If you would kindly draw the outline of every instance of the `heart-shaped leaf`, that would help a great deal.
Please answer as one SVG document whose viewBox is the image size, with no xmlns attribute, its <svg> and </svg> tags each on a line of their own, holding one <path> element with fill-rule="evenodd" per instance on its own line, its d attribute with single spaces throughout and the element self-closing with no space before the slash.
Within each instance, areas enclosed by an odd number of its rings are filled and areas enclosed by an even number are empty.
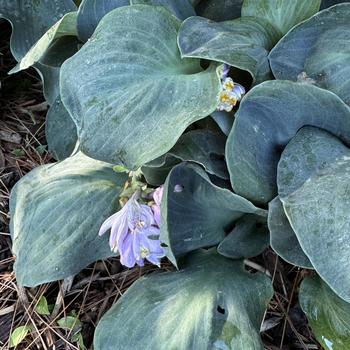
<svg viewBox="0 0 350 350">
<path fill-rule="evenodd" d="M 300 188 L 310 177 L 328 167 L 337 160 L 350 155 L 350 151 L 338 138 L 327 132 L 318 128 L 306 126 L 300 129 L 287 145 L 281 155 L 277 170 L 277 178 L 278 192 L 280 197 L 284 197 Z"/>
<path fill-rule="evenodd" d="M 217 23 L 202 17 L 191 17 L 184 21 L 180 28 L 178 42 L 182 57 L 202 58 L 226 63 L 237 68 L 248 71 L 252 75 L 253 79 L 259 82 L 270 78 L 270 69 L 267 57 L 269 51 L 278 39 L 279 35 L 270 24 L 263 20 L 251 17 L 241 18 L 230 21 Z"/>
<path fill-rule="evenodd" d="M 242 8 L 242 17 L 247 16 L 252 16 L 258 18 L 262 18 L 266 20 L 278 30 L 280 31 L 281 37 L 297 24 L 307 19 L 316 13 L 320 7 L 321 0 L 244 0 Z"/>
<path fill-rule="evenodd" d="M 0 17 L 4 18 L 11 22 L 13 29 L 11 39 L 11 51 L 16 60 L 20 61 L 29 50 L 51 26 L 62 18 L 65 13 L 76 10 L 76 6 L 72 0 L 53 0 L 49 1 L 45 0 L 35 0 L 37 1 L 28 0 L 16 1 L 0 0 Z"/>
<path fill-rule="evenodd" d="M 301 285 L 299 295 L 300 304 L 303 310 L 306 314 L 317 341 L 327 350 L 348 350 L 350 347 L 350 304 L 341 299 L 319 278 L 315 276 L 313 277 L 304 279 Z"/>
<path fill-rule="evenodd" d="M 241 9 L 243 0 L 202 0 L 196 7 L 196 11 L 199 16 L 209 18 L 207 19 L 213 20 L 218 22 L 221 21 L 231 20 L 237 18 L 241 16 Z"/>
<path fill-rule="evenodd" d="M 266 223 L 266 218 L 251 214 L 246 214 L 236 222 L 235 226 L 231 233 L 229 233 L 219 245 L 217 249 L 220 254 L 226 257 L 237 259 L 253 257 L 262 253 L 269 245 L 269 232 Z"/>
<path fill-rule="evenodd" d="M 50 108 L 47 114 L 46 118 L 45 129 L 48 148 L 56 160 L 63 160 L 71 155 L 76 145 L 77 141 L 77 134 L 76 127 L 74 123 L 69 114 L 65 108 L 59 97 L 58 97 L 55 102 Z"/>
<path fill-rule="evenodd" d="M 260 338 L 259 331 L 264 312 L 273 292 L 270 280 L 264 275 L 260 273 L 252 275 L 243 270 L 242 261 L 236 261 L 224 258 L 213 251 L 199 251 L 187 260 L 186 266 L 182 271 L 150 275 L 137 280 L 122 297 L 102 318 L 96 330 L 94 344 L 95 350 L 111 350 L 116 348 L 116 344 L 122 344 L 121 348 L 139 350 L 172 349 L 182 350 L 195 349 L 213 349 L 262 350 L 263 346 Z"/>
<path fill-rule="evenodd" d="M 188 0 L 130 0 L 131 5 L 141 4 L 148 5 L 156 5 L 163 6 L 173 13 L 178 19 L 182 21 L 183 20 L 189 17 L 193 16 L 197 15 L 196 14 L 192 5 L 190 1 Z"/>
<path fill-rule="evenodd" d="M 47 52 L 54 42 L 61 38 L 68 36 L 76 36 L 77 34 L 76 28 L 77 20 L 77 12 L 70 12 L 66 14 L 43 35 L 31 48 L 19 62 L 10 72 L 10 74 L 15 73 L 28 68 L 41 60 Z"/>
<path fill-rule="evenodd" d="M 169 152 L 147 164 L 146 166 L 142 167 L 143 172 L 148 182 L 157 185 L 163 184 L 171 168 L 182 161 L 192 161 L 198 163 L 203 166 L 208 173 L 223 179 L 229 179 L 227 168 L 224 160 L 225 148 L 225 139 L 222 134 L 212 132 L 211 130 L 198 130 L 190 131 L 182 135 L 174 147 Z"/>
<path fill-rule="evenodd" d="M 78 10 L 77 25 L 77 30 L 80 41 L 86 42 L 92 35 L 98 24 L 103 17 L 108 13 L 114 9 L 123 6 L 129 5 L 130 0 L 83 0 L 80 5 Z"/>
<path fill-rule="evenodd" d="M 162 218 L 160 239 L 162 243 L 167 245 L 166 251 L 168 257 L 175 266 L 176 264 L 176 258 L 196 249 L 216 245 L 225 238 L 226 233 L 230 231 L 234 222 L 245 214 L 250 213 L 266 217 L 266 211 L 256 207 L 246 199 L 239 196 L 226 189 L 218 187 L 211 183 L 206 173 L 200 166 L 189 163 L 184 163 L 175 167 L 170 173 L 164 186 L 164 191 L 161 208 Z"/>
<path fill-rule="evenodd" d="M 23 325 L 25 326 L 20 326 L 14 329 L 10 336 L 9 341 L 9 348 L 16 347 L 25 339 L 28 334 L 32 329 L 29 325 Z"/>
<path fill-rule="evenodd" d="M 82 154 L 78 154 L 59 163 L 46 165 L 36 168 L 24 177 L 17 183 L 12 191 L 10 201 L 11 223 L 11 234 L 13 242 L 13 251 L 16 257 L 15 266 L 16 277 L 19 284 L 26 286 L 34 286 L 39 284 L 64 278 L 73 275 L 92 262 L 112 255 L 109 248 L 107 237 L 98 237 L 99 228 L 105 219 L 118 209 L 118 196 L 128 175 L 115 173 L 110 165 L 87 157 Z"/>
<path fill-rule="evenodd" d="M 277 197 L 270 202 L 269 201 L 268 222 L 268 226 L 270 233 L 270 244 L 273 250 L 288 263 L 305 268 L 312 269 L 313 267 L 310 261 L 303 251 L 297 237 L 292 228 L 284 211 L 284 209 L 279 197 Z"/>
<path fill-rule="evenodd" d="M 299 129 L 306 125 L 318 127 L 326 130 L 337 136 L 342 140 L 350 143 L 350 108 L 339 98 L 335 94 L 311 85 L 295 83 L 290 81 L 269 81 L 261 84 L 252 89 L 243 99 L 238 110 L 235 115 L 235 121 L 226 144 L 226 158 L 233 188 L 236 193 L 254 202 L 265 205 L 277 195 L 276 179 L 277 175 L 277 166 L 281 151 Z"/>
<path fill-rule="evenodd" d="M 11 51 L 16 60 L 20 61 L 30 49 L 50 27 L 68 12 L 75 11 L 77 7 L 72 0 L 38 0 L 34 1 L 30 0 L 16 1 L 0 0 L 0 18 L 4 18 L 12 24 L 12 32 L 10 44 Z M 44 95 L 49 104 L 53 104 L 59 93 L 58 86 L 59 69 L 36 63 L 35 68 L 42 78 L 44 86 Z"/>
<path fill-rule="evenodd" d="M 349 24 L 350 10 L 350 3 L 345 3 L 330 8 L 319 13 L 291 30 L 278 44 L 271 52 L 269 58 L 274 76 L 278 79 L 286 79 L 295 81 L 303 75 L 319 86 L 335 93 L 343 99 L 346 103 L 350 105 L 350 45 L 348 45 L 350 38 L 350 28 Z"/>
<path fill-rule="evenodd" d="M 78 127 L 78 133 L 82 151 L 91 157 L 122 165 L 129 169 L 135 169 L 167 152 L 176 142 L 188 125 L 208 115 L 216 109 L 218 102 L 218 96 L 221 86 L 216 66 L 212 66 L 204 72 L 200 66 L 200 59 L 181 59 L 177 46 L 177 33 L 180 23 L 168 10 L 160 6 L 135 5 L 121 7 L 110 12 L 102 19 L 92 37 L 79 52 L 63 64 L 61 78 L 61 98 Z"/>
<path fill-rule="evenodd" d="M 81 43 L 76 36 L 63 36 L 58 39 L 51 44 L 49 48 L 40 59 L 40 62 L 45 65 L 55 67 L 60 67 L 64 61 L 75 54 L 78 50 L 81 45 Z"/>
<path fill-rule="evenodd" d="M 281 198 L 286 213 L 293 229 L 297 236 L 302 248 L 319 274 L 332 289 L 343 299 L 350 303 L 350 268 L 349 237 L 350 227 L 349 216 L 350 198 L 349 194 L 350 172 L 350 156 L 344 156 L 342 160 L 337 160 L 331 165 L 309 179 L 296 191 L 285 197 Z"/>
<path fill-rule="evenodd" d="M 234 120 L 234 112 L 216 111 L 211 114 L 212 119 L 215 121 L 223 133 L 227 136 L 228 136 L 232 128 Z"/>
</svg>

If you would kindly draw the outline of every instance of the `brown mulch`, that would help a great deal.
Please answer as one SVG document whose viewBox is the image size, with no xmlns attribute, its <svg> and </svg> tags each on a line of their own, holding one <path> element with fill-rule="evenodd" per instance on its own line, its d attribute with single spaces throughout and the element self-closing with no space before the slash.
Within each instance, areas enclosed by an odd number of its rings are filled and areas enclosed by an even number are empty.
<svg viewBox="0 0 350 350">
<path fill-rule="evenodd" d="M 46 149 L 44 124 L 47 106 L 43 97 L 41 83 L 35 71 L 31 69 L 9 77 L 6 73 L 16 64 L 9 50 L 10 25 L 4 21 L 0 21 L 0 79 L 1 83 L 0 96 L 0 349 L 8 349 L 9 334 L 19 325 L 30 325 L 32 331 L 16 349 L 79 349 L 77 343 L 72 340 L 72 334 L 57 326 L 57 320 L 68 315 L 76 315 L 82 323 L 81 333 L 86 347 L 91 348 L 94 330 L 99 320 L 127 289 L 130 285 L 142 275 L 150 273 L 158 269 L 150 265 L 129 270 L 122 268 L 117 257 L 96 262 L 71 279 L 42 285 L 35 288 L 23 288 L 17 285 L 13 269 L 14 258 L 11 252 L 11 241 L 9 233 L 8 199 L 11 189 L 18 180 L 36 166 L 54 161 Z M 298 304 L 298 285 L 306 272 L 283 262 L 269 249 L 253 261 L 265 267 L 272 277 L 276 293 L 267 310 L 263 324 L 262 336 L 266 349 L 321 349 L 314 340 L 306 319 Z M 45 296 L 49 304 L 53 305 L 53 312 L 48 316 L 38 314 L 35 307 L 41 296 Z M 164 263 L 161 269 L 168 270 L 173 269 L 169 263 Z"/>
</svg>

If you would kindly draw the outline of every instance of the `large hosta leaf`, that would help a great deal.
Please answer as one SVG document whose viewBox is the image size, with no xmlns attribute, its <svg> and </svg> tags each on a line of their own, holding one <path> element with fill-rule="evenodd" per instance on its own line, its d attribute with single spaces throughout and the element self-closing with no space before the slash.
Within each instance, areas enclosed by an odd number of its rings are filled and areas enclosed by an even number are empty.
<svg viewBox="0 0 350 350">
<path fill-rule="evenodd" d="M 76 6 L 72 0 L 53 0 L 49 1 L 45 0 L 28 0 L 16 1 L 0 0 L 0 17 L 7 19 L 11 22 L 13 29 L 11 40 L 11 51 L 17 61 L 20 61 L 22 57 L 26 54 L 34 43 L 55 23 L 68 12 L 76 10 Z"/>
<path fill-rule="evenodd" d="M 21 70 L 26 69 L 38 62 L 42 59 L 54 42 L 61 38 L 68 36 L 76 36 L 77 34 L 76 28 L 77 16 L 77 12 L 71 12 L 66 14 L 53 26 L 37 41 L 19 62 L 16 67 L 11 70 L 10 73 L 15 73 Z"/>
<path fill-rule="evenodd" d="M 36 168 L 18 182 L 12 191 L 10 201 L 11 223 L 11 234 L 13 242 L 13 251 L 16 257 L 15 270 L 18 283 L 27 286 L 33 286 L 46 282 L 68 277 L 78 272 L 85 266 L 94 261 L 111 255 L 107 237 L 102 238 L 97 235 L 100 226 L 107 217 L 118 209 L 118 196 L 126 179 L 126 175 L 114 173 L 111 165 L 86 157 L 82 153 L 78 154 L 59 163 L 46 165 Z"/>
<path fill-rule="evenodd" d="M 290 223 L 304 251 L 319 274 L 336 293 L 346 301 L 350 303 L 350 255 L 349 251 L 350 233 L 349 211 L 350 203 L 350 157 L 344 156 L 342 160 L 338 160 L 333 164 L 307 180 L 300 188 L 291 194 L 281 199 Z"/>
<path fill-rule="evenodd" d="M 72 153 L 76 145 L 77 141 L 77 136 L 76 127 L 73 121 L 65 108 L 62 103 L 59 97 L 58 97 L 55 102 L 50 108 L 47 114 L 46 118 L 45 129 L 48 146 L 49 151 L 51 152 L 56 160 L 61 160 L 69 157 Z"/>
<path fill-rule="evenodd" d="M 350 3 L 345 3 L 334 6 L 317 14 L 308 20 L 294 28 L 285 36 L 271 52 L 269 57 L 274 76 L 279 79 L 297 80 L 301 73 L 306 74 L 310 78 L 319 86 L 332 91 L 342 98 L 346 103 L 350 104 L 350 27 L 349 23 L 350 13 Z"/>
<path fill-rule="evenodd" d="M 246 350 L 262 350 L 263 346 L 259 334 L 260 325 L 264 312 L 273 292 L 271 283 L 267 277 L 259 273 L 252 275 L 243 270 L 242 261 L 235 261 L 221 257 L 213 251 L 203 251 L 192 255 L 187 261 L 186 267 L 182 271 L 156 274 L 140 278 L 106 314 L 101 320 L 96 330 L 94 344 L 96 350 L 113 350 L 117 348 L 140 350 L 170 350 L 209 349 Z"/>
<path fill-rule="evenodd" d="M 270 81 L 261 84 L 252 89 L 243 99 L 235 116 L 235 121 L 226 145 L 226 157 L 232 185 L 235 192 L 257 203 L 266 204 L 277 195 L 276 179 L 278 163 L 281 151 L 299 129 L 306 125 L 315 126 L 327 130 L 337 136 L 343 141 L 350 142 L 350 109 L 342 100 L 332 93 L 314 86 L 286 81 Z"/>
<path fill-rule="evenodd" d="M 277 197 L 270 202 L 269 201 L 268 222 L 268 226 L 270 233 L 270 245 L 275 252 L 286 261 L 293 265 L 311 269 L 313 268 L 310 261 L 303 251 L 298 240 L 296 235 L 293 230 L 284 211 L 284 209 L 279 197 Z"/>
<path fill-rule="evenodd" d="M 350 347 L 350 304 L 341 299 L 319 278 L 315 276 L 313 277 L 304 279 L 301 286 L 299 296 L 300 304 L 308 319 L 315 336 L 319 343 L 327 350 L 348 350 Z"/>
<path fill-rule="evenodd" d="M 196 7 L 196 11 L 199 16 L 204 17 L 216 21 L 222 21 L 231 20 L 240 17 L 243 0 L 202 0 Z"/>
<path fill-rule="evenodd" d="M 348 0 L 323 0 L 321 1 L 321 5 L 320 9 L 322 10 L 324 9 L 340 3 L 348 2 Z"/>
<path fill-rule="evenodd" d="M 72 56 L 78 51 L 81 46 L 81 43 L 77 37 L 72 35 L 73 36 L 63 36 L 54 41 L 49 47 L 48 49 L 40 59 L 40 63 L 53 67 L 60 67 L 66 59 Z"/>
<path fill-rule="evenodd" d="M 60 92 L 59 91 L 59 85 L 60 67 L 54 67 L 39 63 L 34 66 L 42 80 L 43 86 L 43 93 L 45 98 L 49 105 L 52 105 L 59 96 Z"/>
<path fill-rule="evenodd" d="M 181 22 L 162 6 L 135 5 L 118 8 L 107 14 L 101 21 L 92 37 L 77 54 L 63 64 L 61 78 L 61 96 L 64 103 L 78 127 L 78 131 L 82 151 L 91 157 L 122 165 L 130 169 L 135 169 L 165 153 L 173 146 L 189 124 L 206 116 L 216 109 L 220 83 L 215 65 L 202 72 L 199 60 L 189 59 L 181 59 L 177 46 L 177 32 Z"/>
<path fill-rule="evenodd" d="M 133 5 L 137 4 L 154 5 L 164 6 L 165 7 L 173 13 L 178 19 L 183 20 L 191 16 L 195 16 L 196 14 L 192 5 L 190 1 L 188 0 L 134 0 L 130 0 L 130 3 Z"/>
<path fill-rule="evenodd" d="M 327 132 L 317 128 L 307 126 L 300 129 L 297 133 L 287 145 L 281 155 L 277 170 L 277 178 L 278 192 L 280 197 L 284 197 L 300 188 L 310 177 L 328 167 L 337 160 L 346 156 L 350 156 L 350 151 L 338 138 Z"/>
<path fill-rule="evenodd" d="M 240 69 L 248 71 L 252 75 L 253 79 L 259 82 L 270 78 L 270 69 L 267 57 L 269 51 L 278 39 L 278 34 L 271 25 L 265 21 L 251 17 L 241 18 L 230 21 L 218 23 L 212 21 L 205 18 L 197 17 L 191 17 L 184 21 L 180 29 L 178 41 L 182 57 L 203 58 L 223 62 Z"/>
<path fill-rule="evenodd" d="M 266 223 L 266 218 L 264 217 L 252 214 L 246 214 L 236 222 L 233 230 L 224 239 L 219 245 L 217 249 L 220 254 L 227 257 L 237 259 L 253 257 L 262 253 L 269 244 L 269 232 Z"/>
<path fill-rule="evenodd" d="M 229 179 L 229 176 L 224 158 L 225 150 L 225 139 L 223 135 L 209 130 L 193 130 L 182 135 L 174 147 L 167 153 L 144 166 L 142 170 L 148 182 L 157 185 L 163 184 L 171 168 L 182 161 L 192 161 L 201 164 L 209 174 L 211 174 L 223 179 Z"/>
<path fill-rule="evenodd" d="M 76 6 L 72 0 L 53 0 L 49 1 L 45 0 L 28 0 L 16 1 L 0 0 L 0 18 L 4 18 L 11 22 L 13 29 L 10 42 L 11 51 L 16 60 L 20 61 L 29 50 L 35 43 L 49 28 L 68 12 L 76 10 Z M 58 95 L 57 84 L 59 70 L 48 66 L 38 63 L 34 66 L 41 76 L 44 84 L 44 94 L 49 103 L 52 104 Z"/>
<path fill-rule="evenodd" d="M 86 42 L 90 38 L 97 26 L 101 19 L 109 12 L 116 8 L 129 5 L 130 1 L 128 0 L 83 0 L 80 5 L 78 10 L 77 27 L 78 35 L 81 41 Z"/>
<path fill-rule="evenodd" d="M 220 111 L 216 111 L 211 114 L 212 119 L 214 120 L 221 130 L 226 136 L 228 136 L 232 128 L 234 120 L 234 111 L 230 112 Z"/>
<path fill-rule="evenodd" d="M 315 14 L 319 9 L 321 0 L 244 0 L 242 8 L 242 16 L 253 16 L 267 20 L 272 25 L 281 32 L 281 36 L 288 32 L 292 27 Z"/>
<path fill-rule="evenodd" d="M 212 246 L 217 244 L 224 239 L 225 235 L 231 229 L 234 222 L 245 214 L 250 213 L 265 217 L 267 212 L 256 207 L 247 200 L 227 190 L 216 186 L 212 184 L 204 170 L 198 165 L 188 163 L 184 163 L 175 167 L 170 173 L 164 187 L 164 192 L 161 209 L 162 213 L 162 218 L 161 233 L 160 237 L 161 241 L 167 245 L 167 256 L 176 266 L 176 258 L 190 251 L 203 247 Z"/>
</svg>

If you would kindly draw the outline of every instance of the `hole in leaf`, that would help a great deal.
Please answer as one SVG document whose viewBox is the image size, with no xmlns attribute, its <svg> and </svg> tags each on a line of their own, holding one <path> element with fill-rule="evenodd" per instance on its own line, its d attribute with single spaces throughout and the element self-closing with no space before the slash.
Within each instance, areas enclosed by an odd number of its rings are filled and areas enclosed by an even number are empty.
<svg viewBox="0 0 350 350">
<path fill-rule="evenodd" d="M 219 305 L 217 306 L 217 310 L 219 313 L 224 315 L 225 313 L 225 309 L 223 308 Z"/>
<path fill-rule="evenodd" d="M 184 188 L 182 185 L 177 184 L 177 185 L 174 186 L 174 192 L 177 193 L 183 192 Z"/>
</svg>

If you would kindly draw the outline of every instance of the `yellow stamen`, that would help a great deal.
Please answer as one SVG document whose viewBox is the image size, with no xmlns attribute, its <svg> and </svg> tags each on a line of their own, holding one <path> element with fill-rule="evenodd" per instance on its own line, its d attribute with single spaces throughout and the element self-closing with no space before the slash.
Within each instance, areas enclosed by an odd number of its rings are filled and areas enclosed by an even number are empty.
<svg viewBox="0 0 350 350">
<path fill-rule="evenodd" d="M 234 85 L 233 81 L 227 80 L 229 81 L 226 81 L 223 85 L 224 89 L 227 90 L 232 91 L 234 87 Z"/>
<path fill-rule="evenodd" d="M 146 258 L 149 254 L 150 253 L 149 250 L 143 247 L 140 247 L 140 256 L 142 259 Z"/>
</svg>

